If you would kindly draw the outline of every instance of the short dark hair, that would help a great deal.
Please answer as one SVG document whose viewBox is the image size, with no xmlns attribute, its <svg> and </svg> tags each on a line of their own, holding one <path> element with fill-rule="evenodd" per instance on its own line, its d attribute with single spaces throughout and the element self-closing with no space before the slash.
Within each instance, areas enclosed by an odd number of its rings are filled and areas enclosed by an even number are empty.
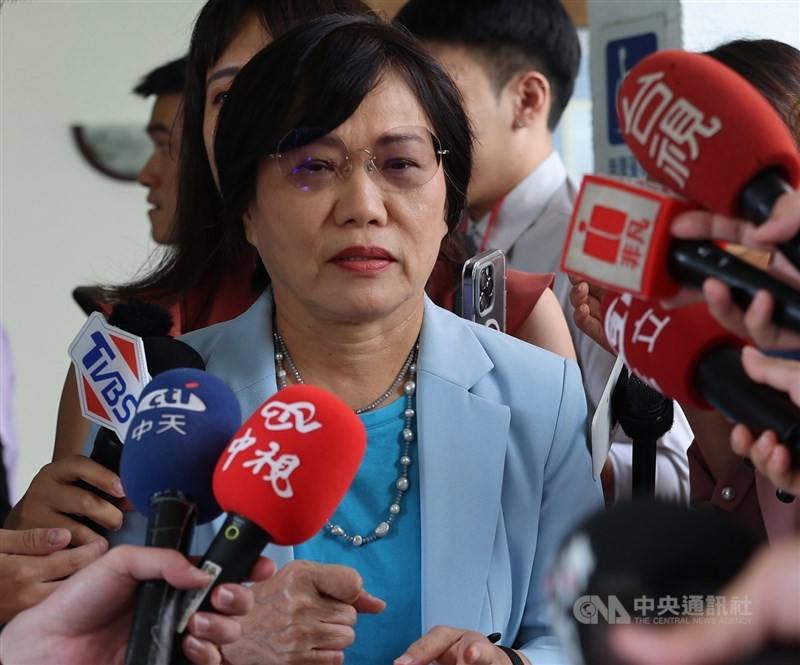
<svg viewBox="0 0 800 665">
<path fill-rule="evenodd" d="M 410 0 L 397 14 L 395 22 L 403 25 L 422 41 L 466 47 L 474 51 L 485 68 L 498 94 L 514 75 L 530 69 L 535 69 L 544 75 L 550 84 L 552 100 L 548 120 L 548 128 L 552 131 L 557 125 L 564 110 L 572 95 L 581 57 L 580 44 L 575 26 L 559 0 Z"/>
<path fill-rule="evenodd" d="M 229 253 L 223 241 L 224 229 L 221 219 L 221 200 L 212 176 L 203 138 L 206 74 L 236 36 L 244 20 L 254 15 L 272 38 L 277 38 L 295 26 L 317 17 L 332 14 L 362 14 L 372 12 L 362 0 L 208 0 L 197 17 L 191 37 L 186 69 L 177 210 L 173 235 L 174 242 L 144 276 L 126 285 L 105 289 L 106 297 L 113 302 L 135 298 L 169 305 L 180 299 L 187 303 L 186 292 L 194 288 L 202 289 L 202 296 L 192 300 L 192 306 L 185 311 L 182 326 L 184 332 L 206 325 L 211 308 L 224 277 L 234 268 L 252 260 L 254 266 L 258 266 L 256 252 L 248 250 L 244 255 Z M 265 284 L 263 269 L 256 267 L 252 288 L 257 293 Z"/>
<path fill-rule="evenodd" d="M 800 148 L 800 50 L 790 45 L 772 39 L 739 39 L 722 44 L 705 53 L 735 71 L 757 89 L 779 114 L 789 128 Z"/>
<path fill-rule="evenodd" d="M 156 96 L 170 94 L 183 93 L 186 77 L 187 58 L 185 56 L 155 68 L 143 77 L 133 90 L 133 93 L 142 97 Z"/>
<path fill-rule="evenodd" d="M 414 93 L 442 145 L 448 152 L 442 162 L 446 184 L 446 223 L 451 232 L 462 217 L 470 174 L 472 137 L 458 89 L 443 69 L 412 36 L 378 19 L 367 17 L 327 16 L 298 27 L 277 40 L 250 61 L 238 74 L 220 113 L 215 144 L 215 153 L 224 207 L 224 217 L 230 243 L 245 243 L 241 216 L 254 198 L 259 166 L 268 154 L 273 153 L 282 137 L 296 127 L 311 127 L 326 134 L 345 122 L 387 73 L 398 74 Z"/>
</svg>

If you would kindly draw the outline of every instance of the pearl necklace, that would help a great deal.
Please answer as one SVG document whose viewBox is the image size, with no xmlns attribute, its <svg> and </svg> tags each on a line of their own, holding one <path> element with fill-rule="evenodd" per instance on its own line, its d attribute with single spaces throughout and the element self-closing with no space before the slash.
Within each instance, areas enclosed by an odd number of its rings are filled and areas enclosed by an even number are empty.
<svg viewBox="0 0 800 665">
<path fill-rule="evenodd" d="M 359 415 L 373 410 L 387 400 L 406 378 L 403 388 L 407 406 L 404 411 L 404 426 L 402 432 L 402 452 L 398 459 L 401 471 L 395 483 L 396 493 L 389 507 L 387 516 L 368 535 L 348 534 L 341 525 L 326 521 L 325 528 L 330 534 L 357 547 L 371 543 L 387 535 L 394 521 L 400 513 L 403 496 L 409 487 L 408 470 L 411 463 L 410 448 L 414 438 L 414 426 L 416 414 L 414 407 L 414 398 L 416 390 L 416 362 L 419 346 L 418 340 L 409 354 L 400 371 L 388 389 L 374 401 L 364 407 L 353 410 Z M 275 330 L 274 335 L 276 378 L 280 389 L 287 387 L 287 373 L 283 366 L 284 359 L 296 383 L 303 384 L 303 380 L 287 349 L 285 342 L 280 334 Z"/>
</svg>

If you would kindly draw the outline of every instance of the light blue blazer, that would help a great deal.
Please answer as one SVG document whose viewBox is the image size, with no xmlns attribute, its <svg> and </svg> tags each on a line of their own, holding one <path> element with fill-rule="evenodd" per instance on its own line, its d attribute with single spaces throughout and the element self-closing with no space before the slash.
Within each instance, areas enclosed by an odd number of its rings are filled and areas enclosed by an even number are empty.
<svg viewBox="0 0 800 665">
<path fill-rule="evenodd" d="M 543 577 L 563 536 L 578 520 L 602 505 L 601 490 L 592 479 L 590 458 L 585 441 L 586 402 L 577 364 L 511 337 L 461 319 L 426 299 L 417 375 L 418 449 L 421 501 L 421 616 L 423 633 L 438 624 L 502 635 L 501 643 L 521 649 L 535 665 L 566 662 L 548 630 L 542 599 Z M 236 394 L 245 418 L 277 390 L 273 354 L 271 291 L 267 290 L 249 310 L 236 319 L 190 333 L 182 337 L 206 359 L 207 370 L 223 379 Z M 281 565 L 292 559 L 292 548 L 270 546 L 265 553 Z M 215 531 L 215 526 L 198 527 L 196 546 L 203 551 Z"/>
</svg>

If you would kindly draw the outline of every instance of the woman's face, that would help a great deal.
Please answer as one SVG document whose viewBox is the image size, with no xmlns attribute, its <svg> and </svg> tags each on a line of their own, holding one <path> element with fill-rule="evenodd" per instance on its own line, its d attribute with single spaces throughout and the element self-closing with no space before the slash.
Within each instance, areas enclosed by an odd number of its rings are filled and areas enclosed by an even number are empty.
<svg viewBox="0 0 800 665">
<path fill-rule="evenodd" d="M 434 164 L 428 182 L 407 190 L 391 186 L 391 180 L 405 177 L 400 158 L 423 143 L 416 138 L 424 135 L 431 153 L 431 125 L 412 90 L 398 77 L 388 72 L 348 120 L 318 142 L 326 152 L 334 143 L 350 151 L 353 169 L 342 178 L 329 178 L 328 186 L 303 190 L 298 182 L 286 177 L 286 163 L 271 156 L 262 162 L 257 177 L 255 198 L 243 217 L 247 238 L 256 248 L 268 269 L 278 306 L 300 307 L 320 320 L 354 323 L 378 320 L 394 314 L 411 316 L 421 304 L 425 286 L 448 228 L 444 222 L 446 190 L 443 168 Z M 362 147 L 389 157 L 388 146 L 393 159 L 379 162 L 395 166 L 387 178 L 377 172 L 368 173 L 365 167 L 368 157 Z M 311 163 L 311 177 L 317 177 L 316 166 L 327 161 Z M 419 127 L 417 134 L 408 129 L 396 133 L 390 129 Z"/>
<path fill-rule="evenodd" d="M 207 72 L 203 128 L 203 137 L 211 171 L 215 182 L 219 188 L 218 175 L 214 155 L 214 139 L 218 117 L 223 99 L 237 74 L 271 39 L 256 15 L 251 14 L 242 19 L 238 32 L 218 60 Z"/>
</svg>

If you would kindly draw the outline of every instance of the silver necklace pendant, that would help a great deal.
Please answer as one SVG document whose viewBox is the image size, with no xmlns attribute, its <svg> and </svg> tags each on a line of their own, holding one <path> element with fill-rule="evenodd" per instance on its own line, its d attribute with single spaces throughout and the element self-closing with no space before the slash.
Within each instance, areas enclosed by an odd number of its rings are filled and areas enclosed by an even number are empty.
<svg viewBox="0 0 800 665">
<path fill-rule="evenodd" d="M 403 415 L 404 425 L 401 434 L 401 453 L 398 459 L 400 472 L 395 482 L 395 494 L 384 519 L 366 535 L 348 533 L 341 525 L 327 521 L 324 528 L 333 536 L 356 547 L 366 545 L 385 537 L 400 514 L 403 497 L 409 487 L 408 471 L 412 463 L 410 449 L 415 437 L 414 433 L 416 417 L 415 403 L 416 383 L 416 362 L 419 346 L 417 341 L 392 384 L 382 395 L 366 406 L 353 411 L 358 415 L 374 410 L 391 396 L 405 379 L 403 392 L 406 403 Z M 303 380 L 289 353 L 282 336 L 275 330 L 274 335 L 276 379 L 280 390 L 288 386 L 287 373 L 283 365 L 285 360 L 296 383 L 303 384 Z"/>
</svg>

